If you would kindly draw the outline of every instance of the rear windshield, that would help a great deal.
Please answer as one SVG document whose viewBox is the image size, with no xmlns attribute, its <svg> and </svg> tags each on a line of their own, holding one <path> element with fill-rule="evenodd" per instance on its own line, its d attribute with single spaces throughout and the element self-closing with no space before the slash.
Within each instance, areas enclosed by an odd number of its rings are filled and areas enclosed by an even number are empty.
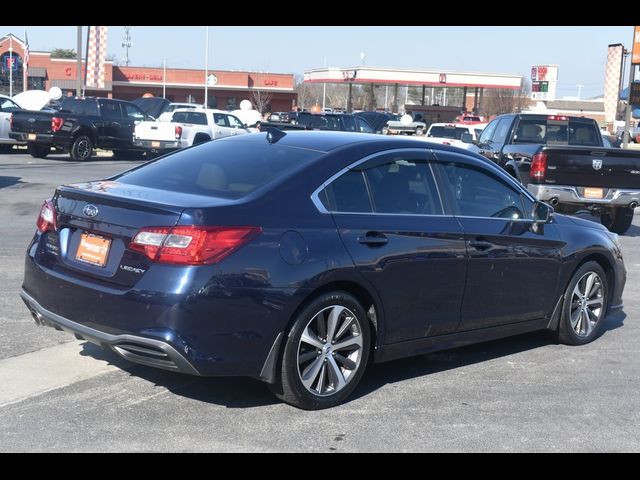
<svg viewBox="0 0 640 480">
<path fill-rule="evenodd" d="M 60 109 L 61 112 L 66 112 L 78 115 L 88 115 L 99 116 L 97 104 L 95 99 L 90 99 L 66 97 L 62 101 Z"/>
<path fill-rule="evenodd" d="M 313 151 L 275 144 L 238 141 L 215 140 L 199 146 L 180 151 L 150 163 L 117 178 L 119 182 L 156 189 L 218 197 L 228 199 L 239 199 L 274 180 L 298 166 L 320 156 L 321 152 Z"/>
<path fill-rule="evenodd" d="M 466 128 L 451 127 L 441 126 L 433 126 L 429 131 L 428 136 L 432 137 L 453 139 L 460 140 L 463 133 L 468 133 L 468 129 Z"/>
<path fill-rule="evenodd" d="M 589 123 L 569 121 L 548 121 L 545 119 L 523 119 L 519 123 L 514 136 L 513 143 L 535 143 L 565 145 L 588 146 L 600 146 L 600 135 L 599 131 L 593 124 Z"/>
</svg>

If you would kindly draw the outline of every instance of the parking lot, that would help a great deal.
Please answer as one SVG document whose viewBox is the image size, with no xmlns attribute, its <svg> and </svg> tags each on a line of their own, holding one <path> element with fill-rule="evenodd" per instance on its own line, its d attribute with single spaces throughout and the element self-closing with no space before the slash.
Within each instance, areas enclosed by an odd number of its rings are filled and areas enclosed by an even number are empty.
<svg viewBox="0 0 640 480">
<path fill-rule="evenodd" d="M 372 366 L 348 403 L 329 410 L 310 412 L 299 410 L 277 401 L 262 383 L 248 378 L 197 378 L 128 363 L 112 353 L 49 328 L 37 328 L 19 296 L 25 249 L 34 232 L 39 207 L 58 184 L 103 178 L 141 163 L 99 156 L 86 163 L 71 162 L 68 155 L 54 155 L 40 160 L 23 153 L 0 156 L 0 347 L 0 451 L 299 451 L 303 452 L 388 451 L 638 451 L 640 447 L 640 327 L 636 320 L 640 311 L 640 216 L 636 215 L 633 226 L 621 239 L 628 273 L 624 310 L 607 318 L 604 335 L 596 341 L 578 348 L 555 344 L 543 332 Z"/>
</svg>

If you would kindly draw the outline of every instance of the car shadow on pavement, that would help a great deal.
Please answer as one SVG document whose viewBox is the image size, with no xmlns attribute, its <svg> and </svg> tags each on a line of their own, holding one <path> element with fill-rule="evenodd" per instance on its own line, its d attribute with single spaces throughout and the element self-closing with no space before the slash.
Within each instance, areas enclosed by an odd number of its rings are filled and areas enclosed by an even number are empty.
<svg viewBox="0 0 640 480">
<path fill-rule="evenodd" d="M 85 341 L 81 354 L 106 362 L 130 374 L 165 388 L 174 394 L 207 403 L 219 405 L 228 408 L 248 408 L 272 405 L 280 402 L 269 390 L 263 382 L 247 377 L 199 377 L 176 373 L 132 363 L 121 358 L 115 353 Z M 346 403 L 367 395 L 388 384 L 458 368 L 554 344 L 554 341 L 547 332 L 541 331 L 464 347 L 378 364 L 370 365 L 359 385 Z M 608 316 L 604 325 L 603 334 L 622 326 L 626 317 L 622 310 Z"/>
<path fill-rule="evenodd" d="M 557 344 L 549 331 L 537 331 L 512 337 L 472 345 L 379 364 L 371 365 L 352 395 L 347 402 L 360 398 L 389 384 L 450 370 L 460 368 L 498 358 L 504 357 L 534 349 Z M 623 311 L 618 311 L 607 316 L 601 336 L 606 335 L 608 331 L 622 327 L 626 316 Z M 580 348 L 567 346 L 565 348 Z"/>
<path fill-rule="evenodd" d="M 86 341 L 82 346 L 81 355 L 89 356 L 98 360 L 103 360 L 135 377 L 139 377 L 165 388 L 175 394 L 207 403 L 215 404 L 230 408 L 246 408 L 270 405 L 279 403 L 278 399 L 274 397 L 263 382 L 247 377 L 201 377 L 171 372 L 130 362 L 121 358 L 114 352 L 102 348 Z"/>
<path fill-rule="evenodd" d="M 9 187 L 15 185 L 19 183 L 25 183 L 20 180 L 23 177 L 7 176 L 0 176 L 0 188 L 4 188 Z"/>
<path fill-rule="evenodd" d="M 640 227 L 639 227 L 635 225 L 631 225 L 629 229 L 623 234 L 620 236 L 631 237 L 636 237 L 640 236 Z"/>
</svg>

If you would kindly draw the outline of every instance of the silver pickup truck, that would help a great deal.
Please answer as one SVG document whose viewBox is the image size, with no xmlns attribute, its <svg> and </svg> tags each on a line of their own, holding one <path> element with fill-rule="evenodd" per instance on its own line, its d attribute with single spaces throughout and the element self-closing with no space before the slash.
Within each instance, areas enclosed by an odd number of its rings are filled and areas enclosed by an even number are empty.
<svg viewBox="0 0 640 480">
<path fill-rule="evenodd" d="M 424 135 L 427 129 L 426 123 L 412 120 L 414 119 L 409 115 L 405 115 L 395 120 L 389 120 L 386 125 L 382 130 L 382 134 L 395 134 Z"/>
</svg>

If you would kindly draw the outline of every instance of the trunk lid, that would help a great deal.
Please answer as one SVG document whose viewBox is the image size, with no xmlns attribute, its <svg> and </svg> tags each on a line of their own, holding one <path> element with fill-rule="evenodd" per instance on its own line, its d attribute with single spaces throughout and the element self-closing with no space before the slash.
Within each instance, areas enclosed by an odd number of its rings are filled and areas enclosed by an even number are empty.
<svg viewBox="0 0 640 480">
<path fill-rule="evenodd" d="M 40 260 L 47 266 L 62 273 L 79 277 L 86 277 L 116 286 L 131 286 L 141 279 L 152 263 L 146 256 L 127 247 L 140 228 L 151 226 L 174 226 L 178 221 L 185 206 L 171 205 L 171 200 L 177 200 L 177 196 L 164 191 L 107 181 L 58 187 L 53 201 L 57 212 L 57 231 L 47 233 L 42 245 L 44 257 Z"/>
</svg>

